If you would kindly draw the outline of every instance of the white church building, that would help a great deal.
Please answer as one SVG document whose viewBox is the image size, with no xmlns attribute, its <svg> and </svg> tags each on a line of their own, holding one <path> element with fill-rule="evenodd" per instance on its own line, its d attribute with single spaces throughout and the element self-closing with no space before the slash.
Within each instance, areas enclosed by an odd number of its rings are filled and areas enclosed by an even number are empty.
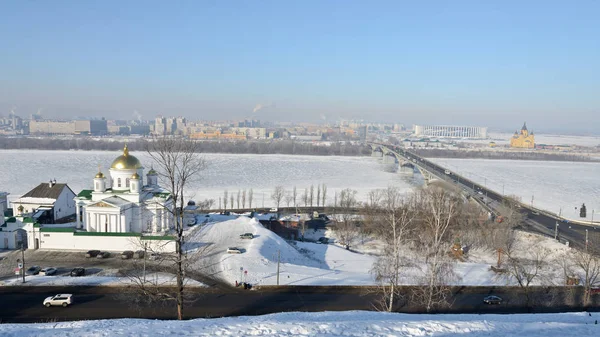
<svg viewBox="0 0 600 337">
<path fill-rule="evenodd" d="M 100 170 L 93 179 L 93 190 L 83 190 L 75 198 L 77 213 L 77 228 L 90 232 L 121 233 L 166 233 L 172 225 L 173 211 L 173 202 L 169 193 L 158 185 L 158 174 L 152 169 L 147 172 L 145 184 L 143 178 L 144 168 L 139 160 L 135 156 L 130 155 L 126 145 L 122 154 L 112 162 L 107 178 Z"/>
<path fill-rule="evenodd" d="M 28 248 L 41 249 L 54 249 L 87 250 L 95 249 L 112 251 L 137 250 L 147 247 L 157 251 L 175 251 L 174 237 L 168 235 L 173 223 L 173 201 L 169 192 L 158 185 L 158 173 L 151 168 L 143 180 L 144 168 L 139 160 L 130 153 L 126 145 L 122 153 L 112 163 L 107 177 L 100 169 L 93 179 L 93 189 L 84 189 L 74 197 L 76 212 L 76 225 L 69 227 L 32 223 L 23 227 L 27 232 Z"/>
</svg>

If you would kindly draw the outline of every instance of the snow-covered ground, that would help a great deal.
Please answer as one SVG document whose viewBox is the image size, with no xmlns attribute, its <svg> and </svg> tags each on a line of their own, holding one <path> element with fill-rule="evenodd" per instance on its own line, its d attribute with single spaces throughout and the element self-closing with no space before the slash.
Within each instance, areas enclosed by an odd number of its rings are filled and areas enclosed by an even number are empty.
<svg viewBox="0 0 600 337">
<path fill-rule="evenodd" d="M 377 284 L 370 272 L 381 246 L 377 240 L 366 238 L 353 246 L 353 251 L 349 251 L 335 244 L 320 244 L 308 242 L 287 241 L 262 226 L 257 220 L 242 216 L 232 216 L 211 215 L 208 224 L 202 227 L 197 226 L 190 230 L 186 239 L 188 252 L 194 261 L 192 268 L 212 275 L 232 284 L 236 282 L 246 282 L 256 285 L 277 285 L 277 263 L 279 258 L 280 265 L 279 285 L 373 285 Z M 469 254 L 465 262 L 456 262 L 455 271 L 458 277 L 452 284 L 480 286 L 489 285 L 514 285 L 514 282 L 498 276 L 490 270 L 490 265 L 495 265 L 497 260 L 496 253 L 475 248 Z M 542 247 L 547 249 L 547 264 L 533 284 L 563 284 L 562 271 L 553 264 L 553 260 L 559 257 L 570 249 L 557 241 L 531 234 L 517 232 L 517 242 L 525 257 L 528 251 Z M 419 268 L 412 268 L 403 278 L 402 283 L 407 285 L 416 284 L 421 272 Z M 226 252 L 228 247 L 242 248 L 243 254 L 230 254 Z M 335 232 L 314 233 L 313 237 L 327 236 L 335 240 Z M 253 233 L 256 237 L 251 240 L 238 238 L 242 233 Z M 198 258 L 193 257 L 192 252 L 197 252 Z M 221 217 L 217 221 L 214 217 Z"/>
<path fill-rule="evenodd" d="M 585 202 L 587 209 L 587 220 L 591 221 L 592 211 L 600 213 L 600 180 L 598 176 L 600 169 L 600 163 L 588 163 L 537 161 L 491 160 L 481 159 L 457 159 L 435 158 L 430 160 L 445 167 L 465 177 L 506 195 L 518 195 L 524 203 L 531 204 L 533 199 L 534 206 L 574 219 L 579 217 L 579 207 Z M 600 214 L 595 214 L 594 221 L 600 221 Z"/>
<path fill-rule="evenodd" d="M 357 198 L 366 200 L 367 193 L 372 189 L 385 188 L 392 185 L 404 190 L 408 190 L 419 183 L 418 179 L 384 171 L 383 166 L 378 160 L 370 157 L 304 156 L 288 155 L 259 155 L 205 154 L 208 166 L 195 186 L 190 185 L 189 197 L 198 200 L 210 198 L 217 200 L 222 197 L 225 190 L 234 195 L 240 190 L 253 189 L 253 207 L 271 207 L 275 205 L 271 198 L 274 187 L 281 184 L 290 192 L 296 185 L 299 195 L 312 185 L 316 186 L 320 184 L 327 184 L 327 203 L 333 203 L 334 193 L 346 188 L 358 190 Z M 92 188 L 93 178 L 99 166 L 106 175 L 112 162 L 122 152 L 100 151 L 78 151 L 0 150 L 0 157 L 4 162 L 13 164 L 0 167 L 0 191 L 10 192 L 9 200 L 14 200 L 27 192 L 40 183 L 55 179 L 59 182 L 66 183 L 77 193 L 81 190 Z M 134 151 L 130 153 L 138 158 L 148 170 L 152 163 L 145 153 Z"/>
<path fill-rule="evenodd" d="M 515 336 L 537 337 L 594 336 L 600 334 L 600 325 L 595 324 L 600 316 L 596 313 L 529 314 L 497 315 L 488 314 L 484 315 L 463 314 L 439 315 L 419 315 L 357 311 L 329 312 L 313 313 L 293 312 L 266 315 L 180 321 L 169 321 L 130 319 L 24 324 L 5 324 L 1 326 L 2 336 L 10 337 L 43 336 L 158 336 L 285 336 L 370 337 L 413 336 L 449 336 L 462 335 L 471 337 L 478 336 L 498 337 Z"/>
</svg>

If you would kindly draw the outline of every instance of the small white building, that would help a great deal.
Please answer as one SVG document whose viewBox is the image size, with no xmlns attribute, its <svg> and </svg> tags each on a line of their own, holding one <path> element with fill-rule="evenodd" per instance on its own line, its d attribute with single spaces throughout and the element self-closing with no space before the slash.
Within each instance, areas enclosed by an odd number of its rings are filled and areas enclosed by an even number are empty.
<svg viewBox="0 0 600 337">
<path fill-rule="evenodd" d="M 73 216 L 76 210 L 74 201 L 75 193 L 69 188 L 67 184 L 59 183 L 55 181 L 51 181 L 48 183 L 42 183 L 16 200 L 12 202 L 13 211 L 15 216 L 22 216 L 31 215 L 36 221 L 40 218 L 43 217 L 45 223 L 55 223 Z"/>
<path fill-rule="evenodd" d="M 7 199 L 8 192 L 0 192 L 0 249 L 14 249 L 19 248 L 21 243 L 26 243 L 26 232 L 22 229 L 24 224 L 15 217 L 11 216 L 6 216 L 8 208 Z"/>
</svg>

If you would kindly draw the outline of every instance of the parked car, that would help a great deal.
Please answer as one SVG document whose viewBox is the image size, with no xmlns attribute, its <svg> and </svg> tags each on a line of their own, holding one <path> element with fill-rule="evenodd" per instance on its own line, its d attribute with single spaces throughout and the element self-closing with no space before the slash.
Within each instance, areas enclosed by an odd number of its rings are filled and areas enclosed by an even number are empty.
<svg viewBox="0 0 600 337">
<path fill-rule="evenodd" d="M 57 295 L 49 297 L 48 297 L 43 301 L 43 305 L 47 307 L 54 306 L 59 306 L 66 307 L 71 304 L 73 303 L 72 298 L 73 294 L 57 294 Z"/>
<path fill-rule="evenodd" d="M 497 296 L 488 296 L 484 298 L 483 302 L 487 304 L 501 304 L 503 299 Z"/>
<path fill-rule="evenodd" d="M 124 259 L 129 259 L 133 258 L 134 254 L 134 252 L 132 251 L 125 251 L 121 253 L 121 258 Z"/>
<path fill-rule="evenodd" d="M 252 233 L 243 233 L 245 234 L 241 234 L 240 237 L 242 239 L 253 239 L 254 237 Z"/>
<path fill-rule="evenodd" d="M 77 267 L 73 269 L 72 269 L 70 273 L 71 278 L 72 277 L 85 276 L 85 269 L 81 267 Z"/>
<path fill-rule="evenodd" d="M 109 258 L 110 257 L 110 253 L 106 251 L 103 251 L 99 253 L 96 257 L 99 259 Z"/>
<path fill-rule="evenodd" d="M 148 255 L 148 260 L 156 260 L 160 259 L 160 254 L 158 253 L 150 253 L 149 257 Z"/>
<path fill-rule="evenodd" d="M 99 250 L 91 250 L 87 252 L 86 253 L 86 258 L 92 258 L 97 256 L 101 251 Z"/>
<path fill-rule="evenodd" d="M 56 268 L 52 267 L 48 267 L 43 269 L 38 273 L 43 276 L 48 276 L 56 274 L 57 270 Z"/>
<path fill-rule="evenodd" d="M 145 255 L 145 251 L 141 250 L 139 250 L 135 252 L 133 257 L 136 259 L 143 259 Z"/>
<path fill-rule="evenodd" d="M 41 270 L 41 267 L 37 266 L 31 266 L 31 267 L 27 269 L 26 274 L 29 275 L 38 275 Z"/>
<path fill-rule="evenodd" d="M 235 247 L 230 247 L 227 249 L 227 253 L 232 254 L 240 254 L 242 253 L 242 249 Z"/>
<path fill-rule="evenodd" d="M 317 243 L 322 244 L 327 244 L 329 243 L 329 239 L 326 237 L 320 237 L 317 242 Z"/>
</svg>

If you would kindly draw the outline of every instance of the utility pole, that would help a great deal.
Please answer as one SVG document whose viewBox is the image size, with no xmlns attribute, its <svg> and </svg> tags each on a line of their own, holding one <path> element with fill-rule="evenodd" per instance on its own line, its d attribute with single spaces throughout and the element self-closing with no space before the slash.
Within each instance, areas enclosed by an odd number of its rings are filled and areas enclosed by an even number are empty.
<svg viewBox="0 0 600 337">
<path fill-rule="evenodd" d="M 585 245 L 586 253 L 588 250 L 588 229 L 586 229 L 585 232 L 586 234 Z"/>
<path fill-rule="evenodd" d="M 278 250 L 278 254 L 277 269 L 277 284 L 279 287 L 279 283 L 280 267 L 280 250 Z"/>
<path fill-rule="evenodd" d="M 554 239 L 557 240 L 558 238 L 558 230 L 559 224 L 557 221 L 555 224 L 555 235 Z"/>
<path fill-rule="evenodd" d="M 25 248 L 24 243 L 25 242 L 21 241 L 21 245 L 22 259 L 22 266 L 21 270 L 22 278 L 22 283 L 25 283 L 25 263 L 24 252 Z"/>
</svg>

